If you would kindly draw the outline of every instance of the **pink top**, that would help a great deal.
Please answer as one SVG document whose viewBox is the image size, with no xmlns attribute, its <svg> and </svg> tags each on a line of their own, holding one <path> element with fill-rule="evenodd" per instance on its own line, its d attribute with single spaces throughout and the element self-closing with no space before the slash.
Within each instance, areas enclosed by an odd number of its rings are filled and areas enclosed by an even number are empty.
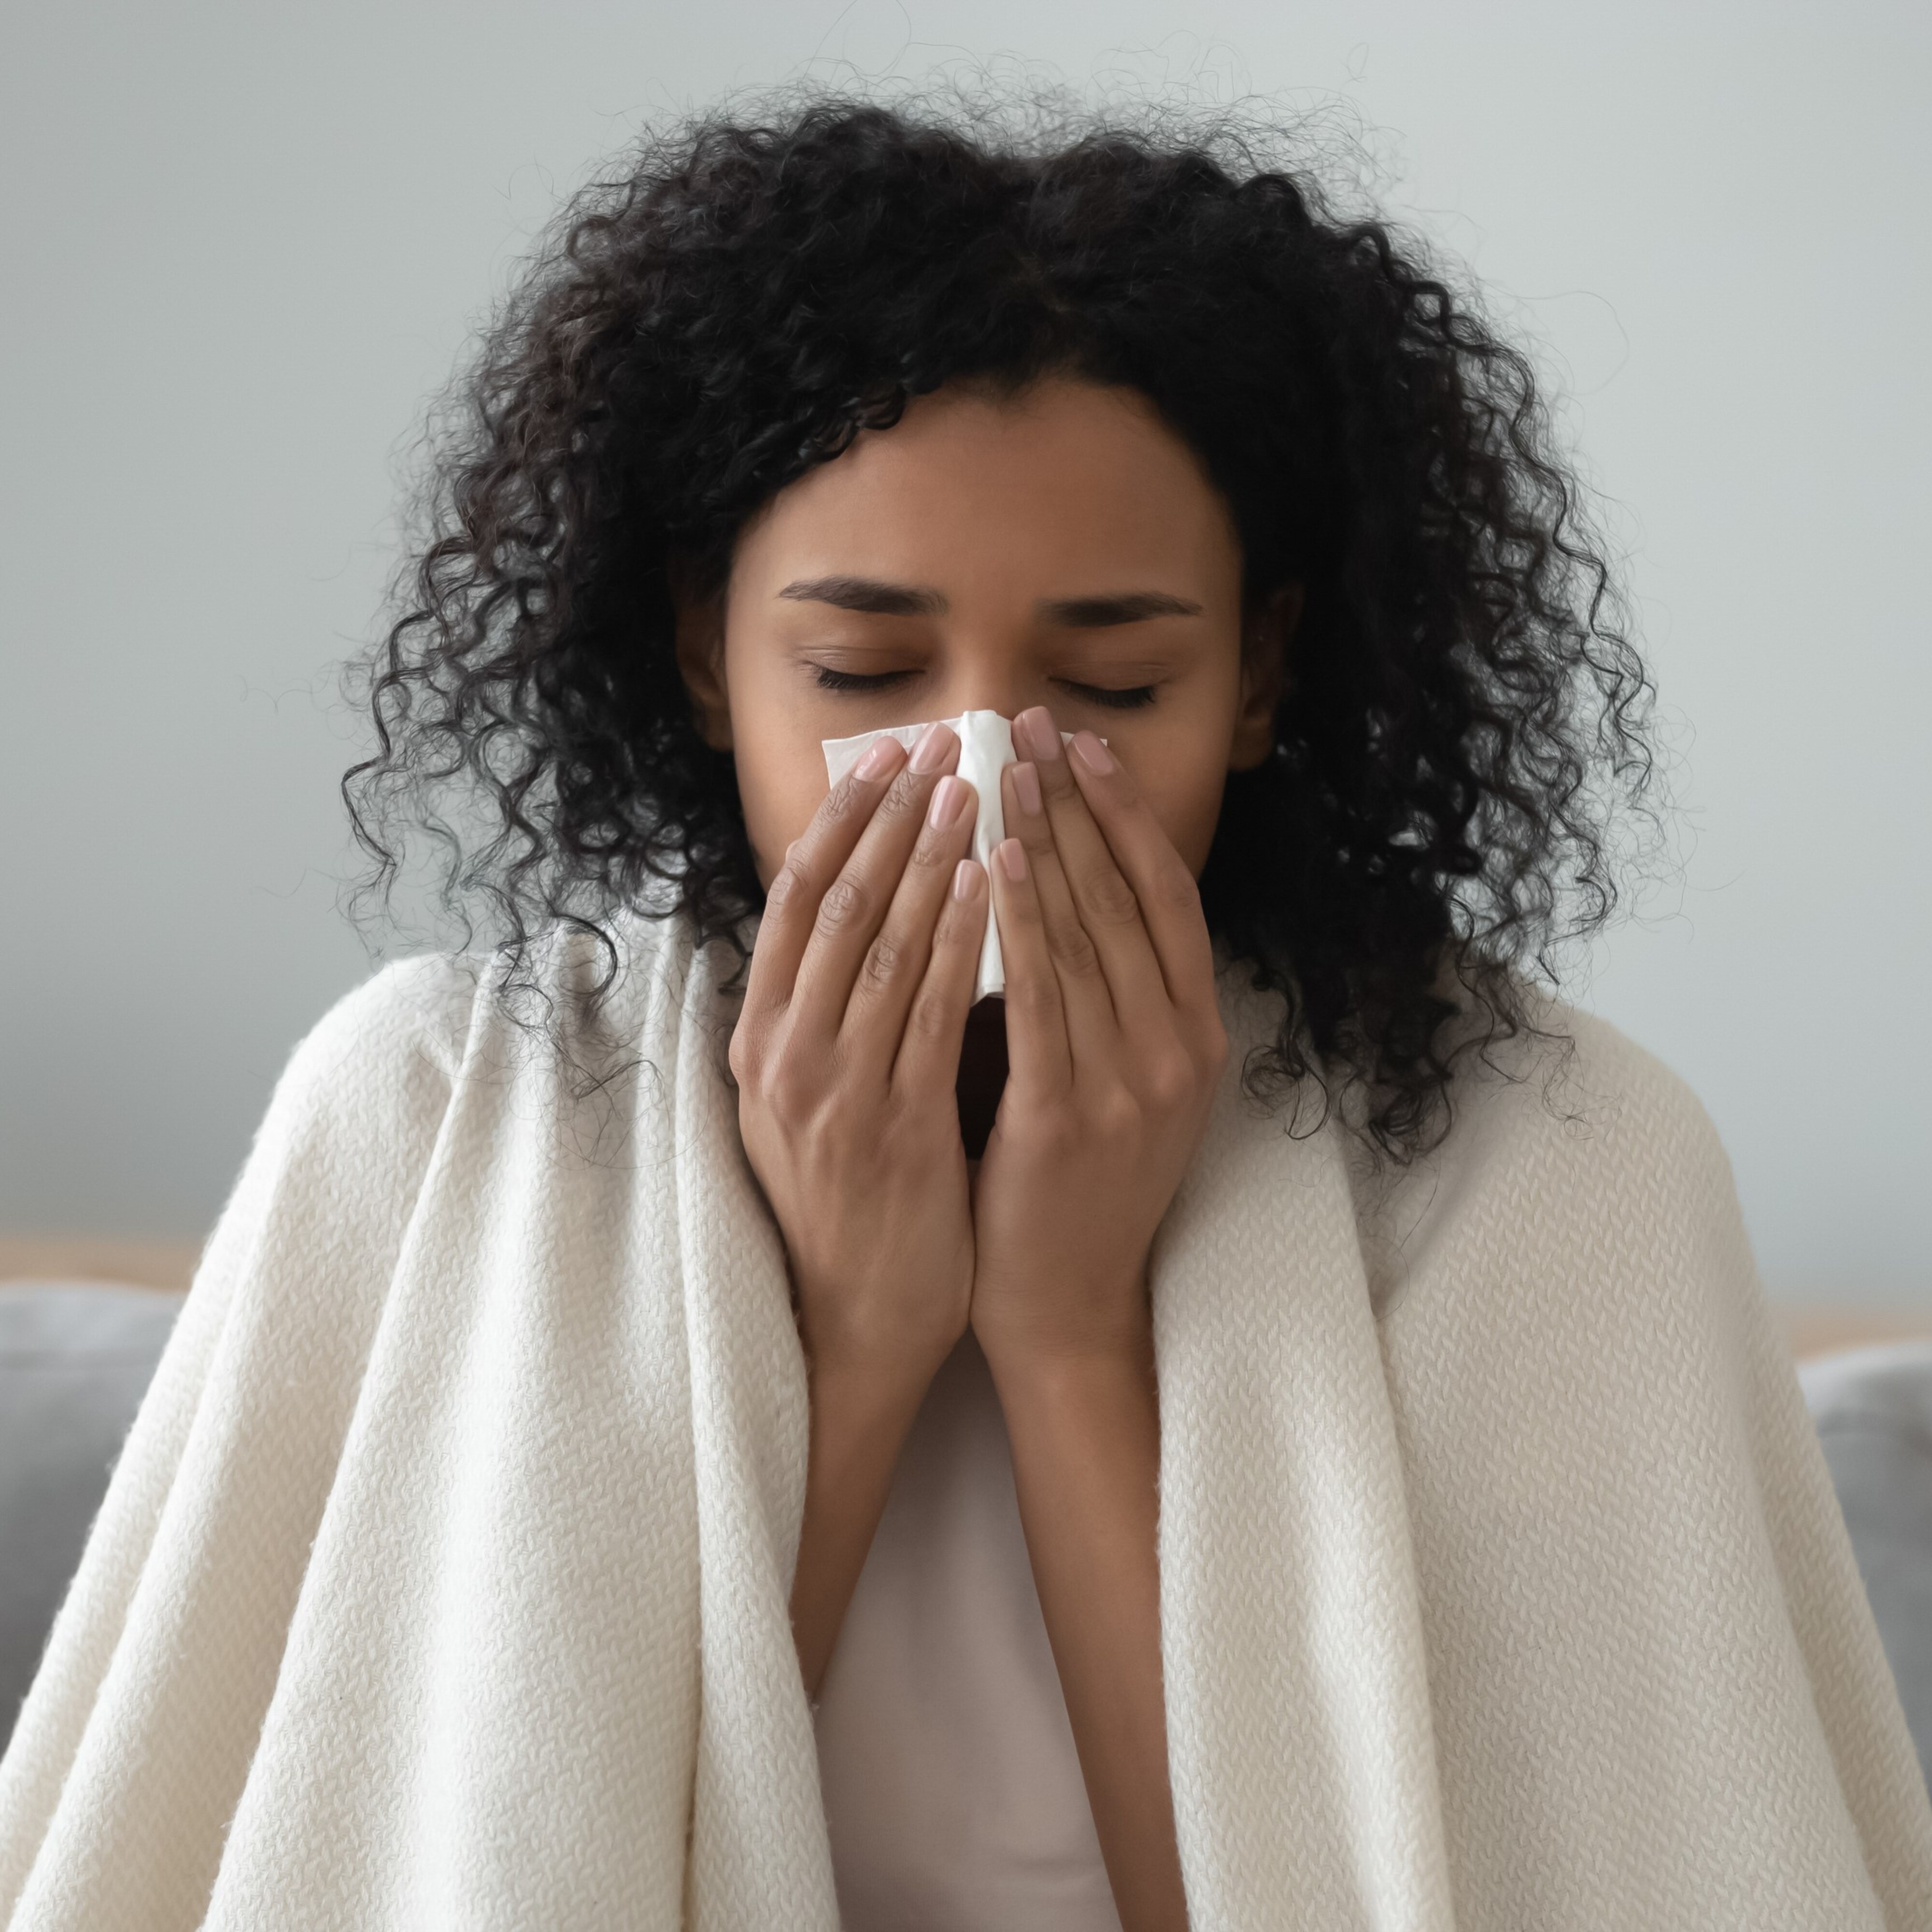
<svg viewBox="0 0 1932 1932">
<path fill-rule="evenodd" d="M 816 1721 L 819 1765 L 844 1932 L 1120 1932 L 1024 1540 L 1003 1414 L 984 1357 L 970 1329 L 932 1384 L 902 1450 L 888 1501 L 823 1681 Z"/>
</svg>

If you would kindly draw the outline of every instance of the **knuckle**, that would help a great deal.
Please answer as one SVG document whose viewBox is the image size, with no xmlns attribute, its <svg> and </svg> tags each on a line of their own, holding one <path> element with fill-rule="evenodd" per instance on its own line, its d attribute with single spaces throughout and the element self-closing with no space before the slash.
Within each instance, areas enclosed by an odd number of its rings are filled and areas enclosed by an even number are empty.
<svg viewBox="0 0 1932 1932">
<path fill-rule="evenodd" d="M 934 992 L 926 992 L 916 999 L 908 1014 L 906 1024 L 908 1034 L 923 1043 L 938 1043 L 950 1032 L 946 1002 Z"/>
<path fill-rule="evenodd" d="M 827 936 L 833 935 L 864 916 L 869 898 L 862 884 L 848 874 L 842 874 L 829 886 L 820 902 L 818 918 L 818 928 Z"/>
<path fill-rule="evenodd" d="M 850 816 L 862 806 L 865 782 L 860 778 L 855 770 L 849 770 L 832 787 L 820 811 L 824 820 L 833 823 Z"/>
<path fill-rule="evenodd" d="M 874 995 L 886 991 L 892 983 L 904 958 L 903 949 L 890 932 L 881 932 L 869 949 L 861 970 L 860 983 L 861 992 Z"/>
<path fill-rule="evenodd" d="M 788 857 L 776 873 L 766 892 L 766 910 L 773 911 L 784 906 L 807 881 L 804 865 L 796 857 Z"/>
<path fill-rule="evenodd" d="M 1184 1106 L 1195 1098 L 1198 1077 L 1195 1062 L 1178 1044 L 1156 1054 L 1147 1064 L 1146 1076 L 1149 1099 L 1155 1107 L 1165 1112 Z"/>
<path fill-rule="evenodd" d="M 1084 896 L 1092 914 L 1100 922 L 1112 926 L 1129 925 L 1139 919 L 1140 903 L 1130 884 L 1117 868 L 1110 865 L 1097 868 L 1086 881 Z"/>
<path fill-rule="evenodd" d="M 949 832 L 938 830 L 928 824 L 924 825 L 912 850 L 910 864 L 928 872 L 943 866 L 950 869 L 954 861 L 950 850 L 951 839 Z"/>
<path fill-rule="evenodd" d="M 903 769 L 882 796 L 874 817 L 890 821 L 901 820 L 920 807 L 920 790 L 926 781 L 908 768 Z"/>
<path fill-rule="evenodd" d="M 1198 884 L 1188 866 L 1176 859 L 1160 867 L 1156 880 L 1156 889 L 1163 904 L 1179 913 L 1198 912 L 1202 904 Z"/>
<path fill-rule="evenodd" d="M 1100 956 L 1089 936 L 1076 924 L 1057 934 L 1053 942 L 1055 958 L 1072 976 L 1084 980 L 1096 976 L 1101 970 Z"/>
</svg>

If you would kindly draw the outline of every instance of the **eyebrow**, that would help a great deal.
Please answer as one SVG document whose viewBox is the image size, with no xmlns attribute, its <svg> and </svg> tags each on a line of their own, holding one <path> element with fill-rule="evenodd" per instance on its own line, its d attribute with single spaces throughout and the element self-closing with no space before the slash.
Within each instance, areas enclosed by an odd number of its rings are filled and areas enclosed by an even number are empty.
<svg viewBox="0 0 1932 1932">
<path fill-rule="evenodd" d="M 1057 600 L 1043 600 L 1037 608 L 1040 616 L 1048 622 L 1066 628 L 1099 628 L 1136 622 L 1152 616 L 1166 615 L 1190 616 L 1202 614 L 1203 607 L 1197 602 L 1162 592 L 1138 592 Z"/>
<path fill-rule="evenodd" d="M 941 615 L 949 608 L 945 598 L 937 590 L 859 577 L 837 575 L 794 581 L 777 592 L 782 598 L 824 603 L 861 614 L 899 616 Z M 1042 620 L 1067 628 L 1102 628 L 1133 623 L 1155 616 L 1200 616 L 1204 607 L 1193 601 L 1159 592 L 1136 592 L 1042 601 L 1036 607 Z"/>
<path fill-rule="evenodd" d="M 914 616 L 944 614 L 948 607 L 945 598 L 934 590 L 856 577 L 837 575 L 790 583 L 777 593 L 782 598 L 825 603 L 846 610 L 870 614 Z"/>
</svg>

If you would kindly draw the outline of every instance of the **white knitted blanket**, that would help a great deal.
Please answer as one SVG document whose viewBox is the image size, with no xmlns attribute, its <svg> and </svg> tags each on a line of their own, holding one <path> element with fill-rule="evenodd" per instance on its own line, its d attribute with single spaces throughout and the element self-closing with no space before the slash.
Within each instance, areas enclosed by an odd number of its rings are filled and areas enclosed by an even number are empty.
<svg viewBox="0 0 1932 1932">
<path fill-rule="evenodd" d="M 724 1069 L 723 948 L 694 960 L 686 924 L 638 922 L 613 1018 L 650 1065 L 584 1094 L 449 962 L 393 966 L 337 1006 L 293 1055 L 145 1402 L 0 1774 L 0 1916 L 17 1932 L 691 1928 L 708 1932 L 830 1932 L 837 1919 L 811 1723 L 786 1616 L 806 1471 L 806 1388 L 778 1234 L 745 1162 Z M 1816 1440 L 1762 1293 L 1720 1141 L 1685 1084 L 1604 1022 L 1554 1005 L 1580 1051 L 1560 1082 L 1471 1077 L 1450 1143 L 1379 1203 L 1336 1121 L 1296 1137 L 1239 1092 L 1241 1058 L 1281 1010 L 1224 971 L 1228 1077 L 1151 1258 L 1162 1420 L 1160 1552 L 1172 1778 L 1191 1922 L 1198 1931 L 1898 1932 L 1932 1927 L 1932 1812 Z M 564 944 L 547 969 L 560 998 L 591 962 Z"/>
</svg>

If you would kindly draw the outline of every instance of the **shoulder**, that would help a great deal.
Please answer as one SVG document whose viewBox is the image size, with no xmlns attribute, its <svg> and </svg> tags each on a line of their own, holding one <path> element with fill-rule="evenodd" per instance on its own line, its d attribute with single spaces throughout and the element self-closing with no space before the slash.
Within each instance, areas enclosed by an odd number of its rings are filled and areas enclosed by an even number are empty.
<svg viewBox="0 0 1932 1932">
<path fill-rule="evenodd" d="M 320 1018 L 293 1050 L 289 1072 L 298 1081 L 352 1088 L 381 1082 L 403 1066 L 418 1063 L 446 1082 L 454 1079 L 488 969 L 476 958 L 458 954 L 430 953 L 393 961 L 342 997 Z"/>
<path fill-rule="evenodd" d="M 478 980 L 470 964 L 456 956 L 430 955 L 389 964 L 338 999 L 297 1042 L 283 1070 L 197 1269 L 191 1306 L 224 1309 L 238 1296 L 276 1310 L 275 1324 L 289 1336 L 315 1336 L 316 1320 L 326 1321 L 330 1349 L 356 1328 L 346 1311 L 378 1306 L 394 1251 L 448 1112 L 476 1006 Z"/>
<path fill-rule="evenodd" d="M 1461 985 L 1445 964 L 1436 990 L 1457 1010 L 1430 1049 L 1450 1070 L 1430 1153 L 1417 1158 L 1435 1171 L 1490 1167 L 1499 1156 L 1520 1159 L 1538 1152 L 1554 1158 L 1585 1147 L 1592 1158 L 1611 1154 L 1635 1158 L 1680 1147 L 1705 1161 L 1724 1159 L 1715 1126 L 1695 1090 L 1674 1069 L 1623 1029 L 1510 968 L 1510 995 L 1523 1024 L 1506 1027 L 1490 1004 Z M 1282 1035 L 1285 995 L 1280 988 L 1260 988 L 1245 960 L 1230 958 L 1217 940 L 1216 990 L 1238 1066 L 1247 1052 L 1276 1046 Z M 1310 1032 L 1306 1000 L 1298 1000 L 1297 1040 L 1304 1061 L 1322 1068 L 1333 1123 L 1354 1145 L 1350 1165 L 1361 1177 L 1388 1172 L 1388 1162 L 1364 1146 L 1364 1123 L 1374 1103 L 1390 1097 L 1387 1085 L 1353 1078 L 1318 1048 Z"/>
<path fill-rule="evenodd" d="M 699 953 L 689 920 L 680 914 L 656 919 L 626 913 L 599 928 L 561 926 L 533 936 L 520 952 L 434 952 L 391 962 L 337 1001 L 296 1046 L 277 1090 L 276 1108 L 378 1123 L 439 1117 L 465 1082 L 500 1084 L 515 1071 L 530 1069 L 593 1088 L 610 1065 L 623 1065 L 641 1039 L 661 1038 L 692 991 L 692 970 Z M 728 948 L 718 944 L 704 950 L 709 984 L 724 978 L 730 964 Z"/>
<path fill-rule="evenodd" d="M 478 962 L 461 955 L 434 952 L 391 962 L 338 1000 L 298 1042 L 277 1085 L 265 1130 L 293 1131 L 302 1124 L 326 1120 L 354 1129 L 402 1127 L 441 1117 L 457 1082 L 486 974 Z"/>
<path fill-rule="evenodd" d="M 1480 1142 L 1485 1128 L 1495 1144 L 1571 1175 L 1598 1174 L 1603 1181 L 1730 1187 L 1730 1165 L 1714 1121 L 1691 1084 L 1660 1056 L 1610 1019 L 1560 999 L 1538 994 L 1532 1006 L 1536 1024 L 1556 1039 L 1510 1043 L 1521 1050 L 1497 1056 L 1504 1070 L 1478 1065 L 1457 1094 Z"/>
<path fill-rule="evenodd" d="M 1437 1147 L 1394 1174 L 1372 1172 L 1351 1151 L 1364 1249 L 1380 1281 L 1377 1306 L 1386 1312 L 1426 1257 L 1453 1246 L 1484 1255 L 1507 1270 L 1541 1271 L 1559 1252 L 1629 1254 L 1634 1246 L 1688 1257 L 1717 1238 L 1728 1246 L 1742 1238 L 1732 1166 L 1712 1115 L 1688 1081 L 1616 1022 L 1533 988 L 1525 1004 L 1535 1031 L 1470 1047 L 1454 1064 L 1449 1129 Z"/>
</svg>

